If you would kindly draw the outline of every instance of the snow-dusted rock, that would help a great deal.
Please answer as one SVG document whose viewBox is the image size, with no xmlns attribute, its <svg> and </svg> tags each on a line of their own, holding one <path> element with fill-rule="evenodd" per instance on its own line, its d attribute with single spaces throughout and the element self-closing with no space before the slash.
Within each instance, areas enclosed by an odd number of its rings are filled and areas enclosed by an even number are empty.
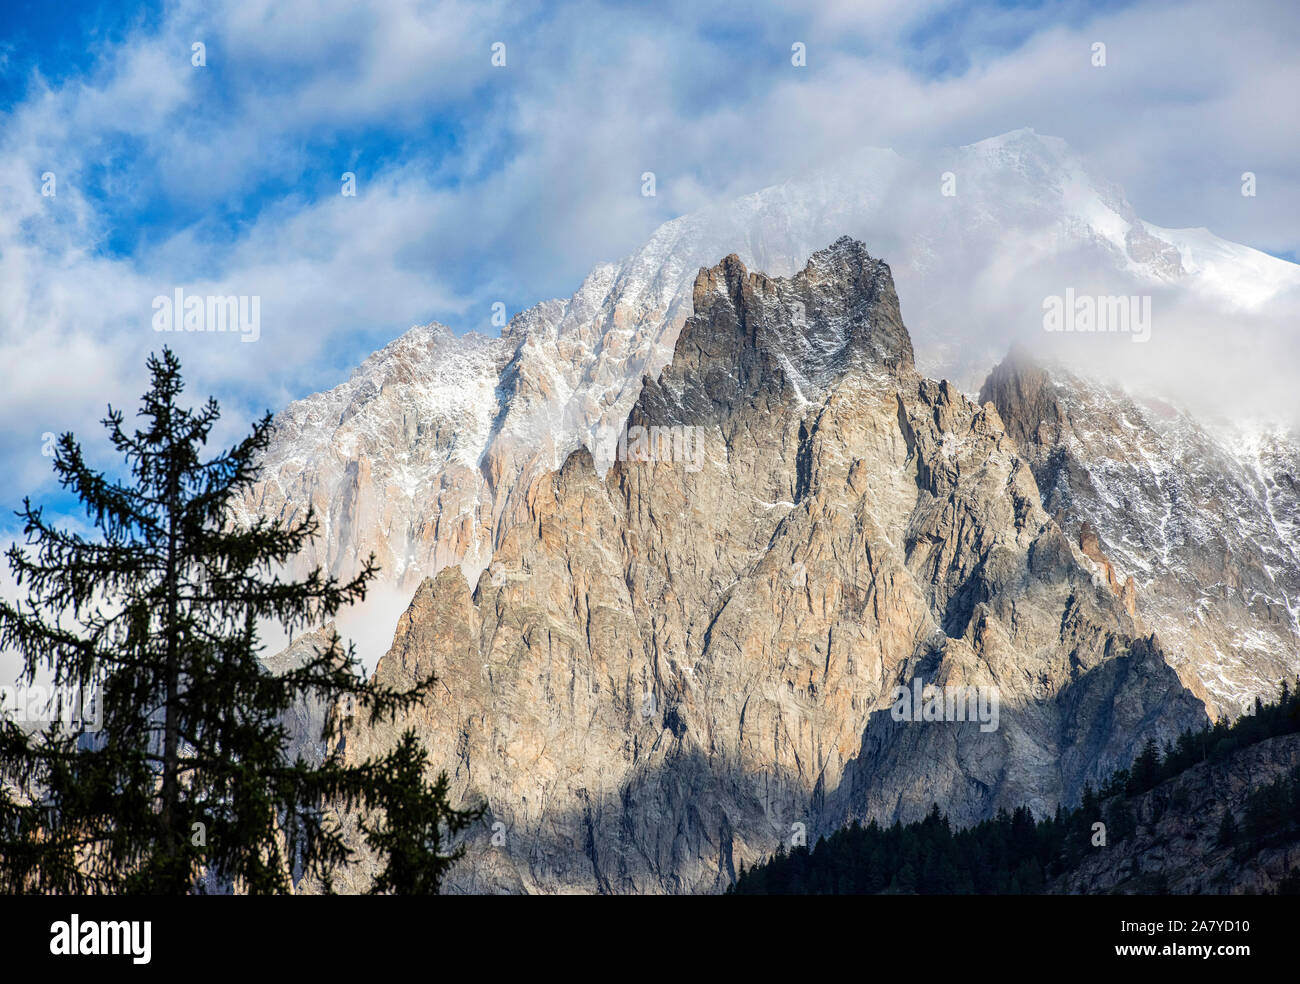
<svg viewBox="0 0 1300 984">
<path fill-rule="evenodd" d="M 416 728 L 459 799 L 487 801 L 492 812 L 451 877 L 459 890 L 663 892 L 719 890 L 745 865 L 804 834 L 810 841 L 854 817 L 919 819 L 936 800 L 961 824 L 1025 802 L 1043 814 L 1129 761 L 1148 735 L 1164 742 L 1205 715 L 1122 604 L 1042 507 L 1032 473 L 995 411 L 917 373 L 888 267 L 843 238 L 788 280 L 749 272 L 735 255 L 700 274 L 671 368 L 644 389 L 628 419 L 632 427 L 696 429 L 702 459 L 617 460 L 602 479 L 585 448 L 528 487 L 526 520 L 506 528 L 492 561 L 504 574 L 468 583 L 457 567 L 423 581 L 375 675 L 382 683 L 403 686 L 433 670 L 442 680 L 429 704 L 395 721 L 349 733 L 349 755 L 380 754 L 407 725 Z M 979 688 L 999 701 L 998 720 L 895 720 L 894 687 L 913 683 Z"/>
<path fill-rule="evenodd" d="M 1059 367 L 1042 368 L 1022 353 L 1014 353 L 992 372 L 979 397 L 993 403 L 1033 468 L 1046 507 L 1074 537 L 1091 536 L 1095 561 L 1117 590 L 1133 579 L 1137 614 L 1158 634 L 1172 665 L 1215 714 L 1237 715 L 1258 696 L 1274 696 L 1282 679 L 1295 680 L 1300 667 L 1300 439 L 1280 430 L 1213 429 L 1170 405 L 1081 378 Z"/>
</svg>

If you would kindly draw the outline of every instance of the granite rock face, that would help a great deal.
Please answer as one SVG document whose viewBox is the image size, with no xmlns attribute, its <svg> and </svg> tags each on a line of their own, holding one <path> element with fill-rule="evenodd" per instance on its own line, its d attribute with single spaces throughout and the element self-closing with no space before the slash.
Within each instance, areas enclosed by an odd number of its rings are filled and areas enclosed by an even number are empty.
<svg viewBox="0 0 1300 984">
<path fill-rule="evenodd" d="M 1142 221 L 1119 189 L 1096 174 L 1061 140 L 1022 129 L 919 161 L 884 150 L 862 150 L 777 185 L 668 221 L 629 257 L 595 267 L 569 298 L 541 302 L 513 316 L 498 337 L 455 334 L 437 324 L 414 328 L 363 362 L 344 384 L 292 403 L 277 416 L 277 435 L 241 516 L 290 520 L 314 505 L 323 535 L 296 559 L 290 574 L 300 576 L 317 564 L 346 577 L 373 551 L 382 573 L 365 610 L 339 622 L 365 622 L 362 660 L 371 668 L 383 653 L 397 616 L 423 578 L 455 565 L 474 584 L 512 527 L 530 521 L 534 488 L 580 447 L 592 448 L 603 476 L 602 432 L 621 430 L 641 394 L 643 377 L 658 379 L 693 308 L 696 272 L 731 251 L 768 274 L 793 275 L 813 251 L 847 231 L 888 256 L 906 303 L 918 367 L 973 394 L 1014 337 L 1042 339 L 1042 295 L 1096 275 L 1107 293 L 1150 294 L 1235 325 L 1245 312 L 1271 310 L 1300 289 L 1300 267 L 1196 230 L 1162 230 Z M 1093 491 L 1066 504 L 1042 466 L 1063 443 L 1026 444 L 1060 401 L 1043 394 L 1043 406 L 995 403 L 1069 539 L 1080 546 L 1083 522 L 1091 523 L 1099 551 L 1127 604 L 1161 639 L 1168 658 L 1217 716 L 1274 690 L 1283 672 L 1300 666 L 1300 564 L 1296 552 L 1300 539 L 1300 439 L 1277 430 L 1221 439 L 1169 408 L 1129 416 L 1134 432 L 1104 424 L 1126 402 L 1089 383 L 1076 393 L 1068 434 L 1071 482 L 1086 472 Z M 960 178 L 958 195 L 937 195 L 936 176 L 948 170 Z M 1180 350 L 1169 332 L 1152 343 Z M 1098 429 L 1081 426 L 1091 414 L 1102 419 Z"/>
<path fill-rule="evenodd" d="M 413 590 L 423 572 L 468 559 L 483 566 L 491 554 L 492 497 L 478 463 L 493 426 L 498 380 L 513 351 L 507 340 L 470 335 L 459 339 L 442 326 L 432 325 L 411 331 L 367 359 L 343 385 L 289 405 L 276 419 L 273 439 L 263 461 L 260 480 L 244 502 L 238 518 L 266 517 L 285 523 L 300 520 L 309 507 L 314 510 L 321 532 L 294 560 L 289 573 L 299 577 L 318 566 L 340 577 L 352 577 L 373 552 L 386 582 Z"/>
<path fill-rule="evenodd" d="M 410 589 L 448 564 L 460 564 L 471 580 L 489 561 L 498 529 L 527 512 L 515 491 L 540 471 L 552 471 L 601 427 L 620 427 L 640 393 L 642 376 L 656 377 L 673 357 L 676 338 L 691 310 L 696 271 L 731 251 L 771 274 L 792 275 L 812 252 L 844 232 L 866 238 L 890 260 L 905 298 L 922 368 L 974 390 L 1006 349 L 1011 322 L 1006 296 L 1022 297 L 1037 318 L 1043 287 L 1034 271 L 1067 258 L 1075 277 L 1083 266 L 1121 277 L 1129 294 L 1176 287 L 1217 310 L 1252 309 L 1300 287 L 1300 267 L 1196 230 L 1160 230 L 1140 220 L 1120 189 L 1092 172 L 1063 140 L 1021 129 L 915 162 L 883 148 L 863 150 L 780 184 L 667 221 L 635 252 L 616 263 L 598 264 L 569 298 L 543 301 L 513 316 L 498 337 L 458 336 L 437 323 L 414 328 L 366 360 L 344 384 L 290 404 L 277 418 L 280 434 L 263 461 L 263 481 L 246 504 L 248 514 L 288 518 L 315 504 L 325 532 L 319 545 L 299 558 L 299 572 L 318 562 L 345 576 L 373 549 L 389 582 Z M 960 195 L 936 195 L 935 176 L 948 170 L 960 176 Z M 1001 284 L 995 304 L 981 287 L 986 281 Z"/>
<path fill-rule="evenodd" d="M 1139 398 L 1013 353 L 989 374 L 979 400 L 993 403 L 1034 474 L 1045 504 L 1117 592 L 1133 601 L 1133 610 L 1158 636 L 1185 685 L 1204 698 L 1213 715 L 1236 716 L 1259 695 L 1272 696 L 1283 679 L 1295 679 L 1300 666 L 1300 439 L 1276 428 L 1253 434 L 1215 431 L 1168 404 Z"/>
<path fill-rule="evenodd" d="M 1127 763 L 1150 735 L 1162 742 L 1205 720 L 1203 705 L 1181 685 L 1160 649 L 1086 553 L 1044 509 L 1030 462 L 996 410 L 918 373 L 889 268 L 854 240 L 840 239 L 788 279 L 751 272 L 734 255 L 699 273 L 670 367 L 645 384 L 602 478 L 591 451 L 574 451 L 557 472 L 536 472 L 516 491 L 519 518 L 497 529 L 493 566 L 470 584 L 457 566 L 423 580 L 375 674 L 386 684 L 408 683 L 433 668 L 441 679 L 433 700 L 409 718 L 348 734 L 349 755 L 381 753 L 407 725 L 415 727 L 463 800 L 487 799 L 492 813 L 452 876 L 455 891 L 697 892 L 722 890 L 740 865 L 858 818 L 917 820 L 936 800 L 961 824 L 1025 802 L 1041 814 Z M 895 720 L 895 687 L 972 687 L 996 720 Z"/>
</svg>

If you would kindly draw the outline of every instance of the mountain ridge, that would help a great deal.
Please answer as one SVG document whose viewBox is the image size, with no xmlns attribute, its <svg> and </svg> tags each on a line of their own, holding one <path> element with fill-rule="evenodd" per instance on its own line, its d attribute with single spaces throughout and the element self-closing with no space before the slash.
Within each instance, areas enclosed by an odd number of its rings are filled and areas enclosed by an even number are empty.
<svg viewBox="0 0 1300 984">
<path fill-rule="evenodd" d="M 1206 251 L 1237 273 L 1215 282 L 1253 282 L 1248 301 L 1287 287 L 1300 267 L 1216 240 L 1189 245 L 1172 236 L 1152 242 L 1119 188 L 1094 178 L 1063 142 L 1022 129 L 951 152 L 958 195 L 942 199 L 935 167 L 914 165 L 892 152 L 866 150 L 800 178 L 665 223 L 640 250 L 618 263 L 598 265 L 569 299 L 545 301 L 512 317 L 499 338 L 454 335 L 438 325 L 415 329 L 366 360 L 341 387 L 292 404 L 277 419 L 281 435 L 267 455 L 263 479 L 242 515 L 288 518 L 313 505 L 324 523 L 322 540 L 296 562 L 304 569 L 318 562 L 339 575 L 349 575 L 374 550 L 392 595 L 408 598 L 423 577 L 456 563 L 471 581 L 487 568 L 509 527 L 529 520 L 529 491 L 580 445 L 596 450 L 598 472 L 608 467 L 601 441 L 620 431 L 647 379 L 658 380 L 692 304 L 695 275 L 729 253 L 771 273 L 794 273 L 814 251 L 856 226 L 878 230 L 909 305 L 909 326 L 926 325 L 914 353 L 923 370 L 966 364 L 957 383 L 973 394 L 1007 349 L 990 354 L 976 321 L 1004 323 L 997 305 L 972 320 L 972 289 L 1011 261 L 1027 268 L 1056 255 L 1085 255 L 1114 271 L 1146 270 L 1124 289 L 1193 289 Z M 1190 587 L 1165 612 L 1147 612 L 1188 684 L 1209 699 L 1216 713 L 1229 713 L 1300 663 L 1300 641 L 1280 630 L 1265 604 L 1203 608 L 1214 658 L 1198 670 L 1195 654 L 1180 651 L 1200 641 L 1173 631 Z M 1300 463 L 1300 442 L 1278 430 L 1249 461 L 1226 454 L 1237 443 L 1201 428 L 1229 487 L 1245 489 L 1276 529 L 1263 538 L 1275 544 L 1300 529 L 1290 510 Z M 1086 521 L 1121 580 L 1155 583 L 1162 554 L 1118 556 L 1124 516 L 1093 511 L 1064 517 L 1074 540 Z M 1300 558 L 1270 548 L 1272 572 L 1259 579 L 1271 604 L 1300 611 Z M 1163 468 L 1129 448 L 1128 466 L 1145 471 L 1141 483 L 1158 489 Z M 1224 530 L 1253 537 L 1256 524 L 1248 515 Z M 967 334 L 968 357 L 955 356 L 952 339 Z M 1271 647 L 1282 651 L 1263 659 L 1259 673 L 1246 666 Z M 928 218 L 914 229 L 899 224 L 916 213 Z M 362 654 L 369 666 L 383 653 L 381 644 Z M 1148 608 L 1160 591 L 1145 590 L 1140 599 Z M 1170 508 L 1193 508 L 1185 496 Z"/>
<path fill-rule="evenodd" d="M 433 669 L 444 681 L 433 704 L 389 725 L 356 729 L 347 736 L 349 755 L 374 754 L 406 726 L 415 727 L 459 798 L 488 801 L 502 843 L 475 837 L 455 877 L 458 891 L 716 892 L 799 825 L 812 837 L 855 816 L 912 817 L 940 798 L 958 818 L 980 818 L 1001 805 L 1029 802 L 1048 810 L 1126 759 L 1147 736 L 1167 740 L 1205 717 L 1148 637 L 1040 506 L 1034 480 L 993 408 L 974 405 L 950 384 L 918 375 L 888 267 L 850 239 L 839 239 L 789 279 L 748 271 L 735 255 L 700 273 L 693 294 L 700 311 L 687 321 L 668 369 L 641 392 L 628 425 L 698 428 L 705 452 L 699 471 L 670 458 L 615 460 L 602 479 L 591 452 L 580 448 L 527 488 L 528 518 L 507 528 L 496 550 L 501 577 L 482 572 L 472 587 L 454 566 L 421 583 L 375 678 L 395 687 Z M 1003 701 L 1000 727 L 893 720 L 893 689 L 917 680 L 940 687 L 991 687 Z"/>
</svg>

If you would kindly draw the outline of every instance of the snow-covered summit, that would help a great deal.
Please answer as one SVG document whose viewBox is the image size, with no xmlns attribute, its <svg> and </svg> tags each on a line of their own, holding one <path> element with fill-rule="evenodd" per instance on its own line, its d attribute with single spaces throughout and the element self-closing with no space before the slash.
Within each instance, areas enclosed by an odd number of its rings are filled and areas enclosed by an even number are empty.
<svg viewBox="0 0 1300 984">
<path fill-rule="evenodd" d="M 1042 298 L 1069 285 L 1117 294 L 1163 291 L 1231 318 L 1235 312 L 1260 310 L 1300 286 L 1300 267 L 1197 230 L 1168 230 L 1142 222 L 1120 189 L 1097 175 L 1062 141 L 1025 128 L 916 161 L 882 149 L 861 149 L 808 173 L 667 222 L 629 257 L 595 267 L 570 298 L 544 301 L 516 315 L 499 338 L 454 335 L 439 324 L 416 327 L 364 361 L 343 385 L 289 405 L 279 416 L 277 439 L 267 455 L 263 482 L 246 507 L 262 515 L 293 516 L 312 503 L 323 520 L 324 537 L 303 563 L 322 563 L 339 574 L 349 573 L 373 549 L 389 582 L 406 590 L 445 565 L 459 564 L 472 579 L 487 566 L 503 531 L 528 516 L 534 483 L 603 428 L 621 428 L 647 377 L 658 378 L 692 309 L 692 291 L 698 272 L 734 252 L 749 269 L 785 277 L 803 268 L 812 254 L 849 235 L 889 264 L 921 374 L 951 379 L 972 393 L 1014 339 L 1042 333 Z M 1172 461 L 1132 459 L 1122 467 L 1144 471 L 1147 486 L 1166 489 Z M 1156 549 L 1124 566 L 1154 582 L 1165 557 Z M 1269 452 L 1267 476 L 1285 475 L 1295 446 L 1282 441 Z M 1177 351 L 1176 327 L 1164 322 L 1157 342 Z M 1271 523 L 1282 531 L 1294 529 L 1294 517 L 1279 515 Z M 1221 638 L 1245 638 L 1252 628 L 1242 624 Z M 1090 472 L 1103 482 L 1110 466 L 1096 461 Z M 1117 527 L 1105 541 L 1124 544 Z M 1231 482 L 1247 481 L 1235 467 Z"/>
</svg>

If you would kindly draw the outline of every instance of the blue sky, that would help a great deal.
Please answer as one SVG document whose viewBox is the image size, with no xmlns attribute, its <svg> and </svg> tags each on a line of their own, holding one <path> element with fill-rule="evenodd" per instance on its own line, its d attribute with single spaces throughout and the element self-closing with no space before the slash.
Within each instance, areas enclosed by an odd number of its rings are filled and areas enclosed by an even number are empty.
<svg viewBox="0 0 1300 984">
<path fill-rule="evenodd" d="M 458 330 L 491 331 L 491 304 L 501 300 L 512 314 L 544 298 L 569 295 L 592 265 L 630 253 L 663 221 L 720 199 L 755 190 L 858 146 L 889 146 L 914 156 L 1025 126 L 1063 137 L 1126 191 L 1142 218 L 1167 227 L 1199 226 L 1294 261 L 1300 198 L 1295 97 L 1300 15 L 1292 2 L 1001 2 L 898 0 L 802 4 L 391 2 L 370 5 L 319 0 L 184 0 L 128 4 L 10 0 L 0 47 L 0 357 L 10 369 L 0 400 L 0 451 L 11 466 L 0 480 L 0 510 L 31 492 L 51 498 L 40 435 L 70 429 L 94 443 L 105 402 L 132 406 L 144 386 L 143 358 L 160 340 L 149 328 L 152 298 L 175 289 L 262 297 L 263 337 L 256 346 L 208 336 L 178 338 L 196 398 L 213 392 L 229 410 L 232 436 L 257 412 L 338 382 L 367 354 L 412 325 L 438 319 Z M 1111 66 L 1082 88 L 1071 69 L 1097 39 L 1107 42 Z M 1248 208 L 1235 188 L 1241 170 L 1257 172 L 1268 206 Z M 656 172 L 658 196 L 640 196 L 640 174 Z M 342 172 L 357 174 L 357 197 L 340 195 Z M 807 66 L 790 65 L 792 42 L 807 44 Z M 506 44 L 506 66 L 492 65 L 492 44 Z M 55 174 L 57 195 L 42 196 L 43 174 Z M 193 43 L 206 45 L 206 65 L 192 65 Z"/>
</svg>

